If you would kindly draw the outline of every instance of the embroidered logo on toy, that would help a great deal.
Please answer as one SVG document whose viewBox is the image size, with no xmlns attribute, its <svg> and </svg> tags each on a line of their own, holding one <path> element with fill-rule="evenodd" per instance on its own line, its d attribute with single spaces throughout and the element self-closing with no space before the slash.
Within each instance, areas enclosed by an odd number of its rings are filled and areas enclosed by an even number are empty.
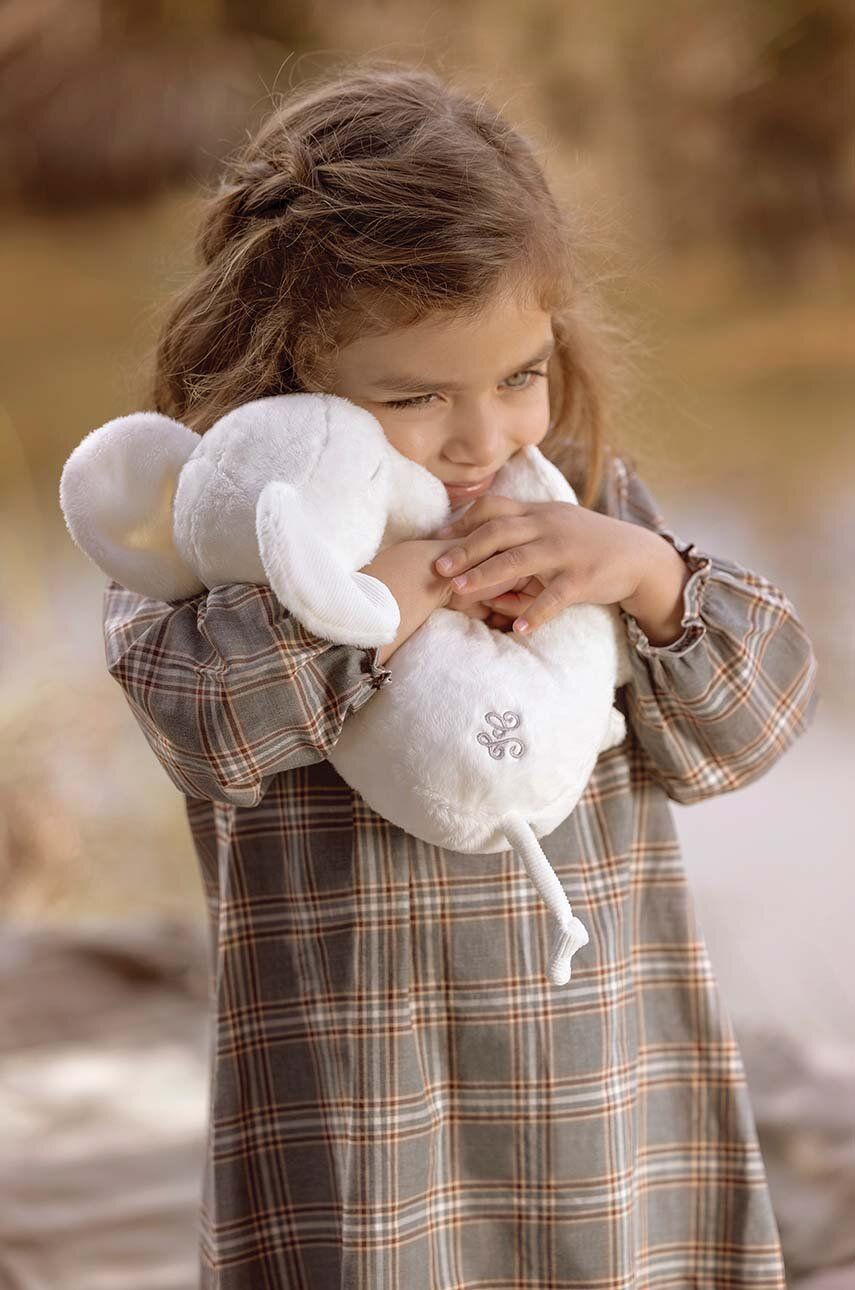
<svg viewBox="0 0 855 1290">
<path fill-rule="evenodd" d="M 506 745 L 508 751 L 513 758 L 520 758 L 525 750 L 525 746 L 519 738 L 503 738 L 507 731 L 517 728 L 520 723 L 519 714 L 508 711 L 500 715 L 495 712 L 489 712 L 485 714 L 485 718 L 493 728 L 493 733 L 482 731 L 477 734 L 477 741 L 488 747 L 489 754 L 494 760 L 503 758 Z"/>
</svg>

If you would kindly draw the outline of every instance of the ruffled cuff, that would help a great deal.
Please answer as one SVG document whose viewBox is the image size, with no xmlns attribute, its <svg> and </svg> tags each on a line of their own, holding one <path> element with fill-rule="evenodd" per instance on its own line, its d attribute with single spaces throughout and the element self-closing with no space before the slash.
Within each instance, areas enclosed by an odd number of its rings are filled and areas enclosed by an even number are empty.
<svg viewBox="0 0 855 1290">
<path fill-rule="evenodd" d="M 682 634 L 671 644 L 653 645 L 635 617 L 619 606 L 620 612 L 625 624 L 629 643 L 641 657 L 672 656 L 683 656 L 695 647 L 705 636 L 707 628 L 702 616 L 705 592 L 712 569 L 712 557 L 698 549 L 693 542 L 680 539 L 671 530 L 659 529 L 659 534 L 668 541 L 680 555 L 692 572 L 683 589 L 683 611 L 681 619 Z"/>
<path fill-rule="evenodd" d="M 375 689 L 379 689 L 388 684 L 392 679 L 392 673 L 390 669 L 379 662 L 379 655 L 381 646 L 367 648 L 365 652 L 366 665 L 364 670 L 370 671 L 371 684 Z"/>
</svg>

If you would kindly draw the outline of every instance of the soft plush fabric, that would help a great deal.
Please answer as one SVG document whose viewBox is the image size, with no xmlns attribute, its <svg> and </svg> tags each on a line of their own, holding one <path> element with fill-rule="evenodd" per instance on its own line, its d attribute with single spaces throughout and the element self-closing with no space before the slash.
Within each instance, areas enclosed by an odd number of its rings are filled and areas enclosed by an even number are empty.
<svg viewBox="0 0 855 1290">
<path fill-rule="evenodd" d="M 102 570 L 126 588 L 165 601 L 181 600 L 205 588 L 242 582 L 268 584 L 285 607 L 311 630 L 333 642 L 376 648 L 395 639 L 401 618 L 398 604 L 386 584 L 358 570 L 389 544 L 430 535 L 453 513 L 442 481 L 395 450 L 371 413 L 335 395 L 290 394 L 256 400 L 229 412 L 203 436 L 160 414 L 144 412 L 114 419 L 86 436 L 65 463 L 59 497 L 71 537 Z M 589 941 L 537 839 L 552 832 L 578 803 L 600 753 L 622 741 L 626 732 L 623 714 L 614 707 L 615 689 L 630 677 L 627 643 L 617 606 L 572 605 L 524 637 L 498 631 L 459 612 L 439 608 L 395 651 L 394 681 L 349 718 L 327 759 L 377 813 L 424 841 L 460 852 L 486 854 L 514 849 L 556 920 L 557 932 L 547 974 L 556 985 L 569 981 L 573 953 Z M 526 445 L 499 472 L 490 491 L 524 501 L 558 500 L 578 503 L 569 482 L 535 445 Z"/>
</svg>

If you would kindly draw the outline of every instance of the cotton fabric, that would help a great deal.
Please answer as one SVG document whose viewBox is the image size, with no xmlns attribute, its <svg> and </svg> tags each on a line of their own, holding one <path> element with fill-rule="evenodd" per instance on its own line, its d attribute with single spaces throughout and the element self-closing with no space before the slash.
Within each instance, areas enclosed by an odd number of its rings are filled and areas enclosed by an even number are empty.
<svg viewBox="0 0 855 1290">
<path fill-rule="evenodd" d="M 769 769 L 808 726 L 818 703 L 816 657 L 792 603 L 770 580 L 674 535 L 632 465 L 616 458 L 596 508 L 659 533 L 688 564 L 681 636 L 657 647 L 623 609 L 634 676 L 616 695 L 629 727 L 626 741 L 601 755 L 580 802 L 542 845 L 591 939 L 575 956 L 571 983 L 553 987 L 541 972 L 552 940 L 548 914 L 513 851 L 474 857 L 425 844 L 376 815 L 324 760 L 349 716 L 395 679 L 394 654 L 381 666 L 375 650 L 331 643 L 303 628 L 263 585 L 230 583 L 177 603 L 155 602 L 108 581 L 104 594 L 105 657 L 151 747 L 185 801 L 209 915 L 212 1032 L 209 1128 L 199 1221 L 200 1290 L 624 1290 L 786 1288 L 782 1255 L 739 1050 L 695 916 L 669 802 L 692 803 L 746 786 Z"/>
</svg>

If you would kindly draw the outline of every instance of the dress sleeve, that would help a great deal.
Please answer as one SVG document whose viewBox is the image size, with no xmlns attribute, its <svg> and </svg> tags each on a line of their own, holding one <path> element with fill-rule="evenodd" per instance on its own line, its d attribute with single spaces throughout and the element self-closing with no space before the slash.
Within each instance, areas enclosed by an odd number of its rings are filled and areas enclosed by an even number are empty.
<svg viewBox="0 0 855 1290">
<path fill-rule="evenodd" d="M 132 592 L 110 579 L 103 592 L 103 631 L 108 671 L 120 685 L 146 739 L 173 783 L 186 795 L 247 807 L 258 805 L 276 773 L 320 762 L 335 745 L 347 716 L 362 707 L 393 675 L 378 662 L 379 649 L 334 643 L 312 633 L 283 607 L 269 587 L 250 583 L 225 584 L 180 602 L 163 602 Z"/>
<path fill-rule="evenodd" d="M 653 645 L 633 615 L 619 610 L 627 631 L 632 678 L 625 691 L 628 720 L 653 774 L 671 799 L 686 805 L 738 789 L 765 773 L 810 724 L 818 703 L 817 662 L 811 642 L 790 600 L 766 578 L 730 560 L 701 551 L 693 542 L 680 539 L 667 526 L 652 495 L 629 464 L 616 457 L 618 518 L 652 529 L 677 550 L 691 572 L 683 590 L 682 632 L 671 644 Z"/>
</svg>

